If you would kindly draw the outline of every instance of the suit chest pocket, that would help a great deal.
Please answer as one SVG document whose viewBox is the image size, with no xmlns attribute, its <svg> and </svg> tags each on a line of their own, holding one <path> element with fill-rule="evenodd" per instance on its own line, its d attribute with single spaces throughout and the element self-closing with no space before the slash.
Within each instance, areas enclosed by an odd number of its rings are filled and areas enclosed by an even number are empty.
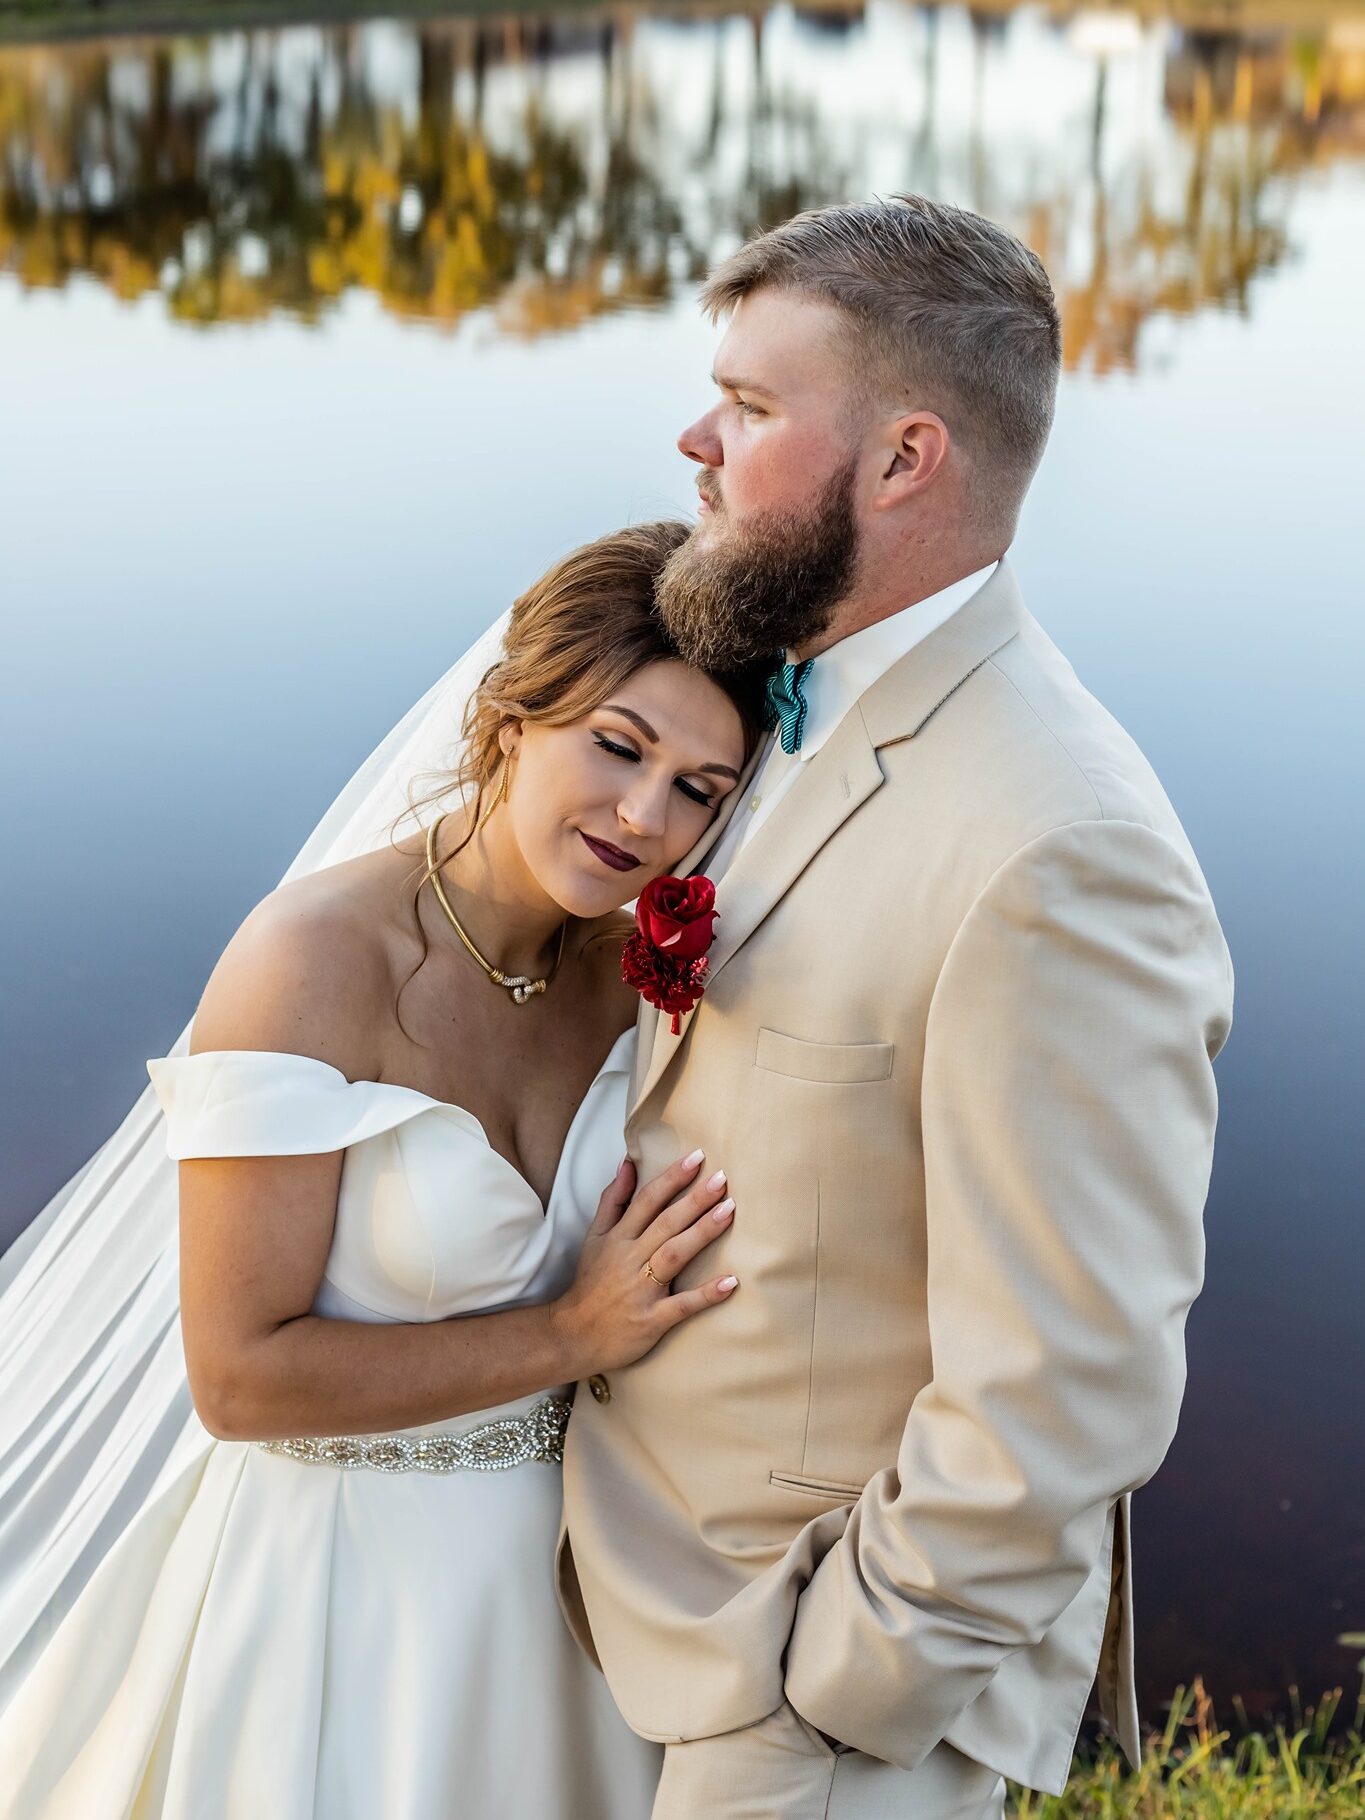
<svg viewBox="0 0 1365 1820">
<path fill-rule="evenodd" d="M 892 1072 L 894 1045 L 890 1043 L 831 1044 L 810 1042 L 764 1027 L 758 1031 L 755 1059 L 757 1068 L 788 1077 L 812 1082 L 844 1085 L 888 1080 Z"/>
</svg>

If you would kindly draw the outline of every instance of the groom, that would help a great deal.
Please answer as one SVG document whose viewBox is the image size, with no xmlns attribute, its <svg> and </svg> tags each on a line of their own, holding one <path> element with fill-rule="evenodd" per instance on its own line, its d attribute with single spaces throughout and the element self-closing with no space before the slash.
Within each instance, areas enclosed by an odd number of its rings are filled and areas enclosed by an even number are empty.
<svg viewBox="0 0 1365 1820">
<path fill-rule="evenodd" d="M 728 1174 L 737 1218 L 696 1269 L 740 1279 L 725 1309 L 680 1327 L 637 1364 L 580 1385 L 567 1438 L 560 1599 L 634 1729 L 667 1745 L 654 1820 L 998 1817 L 1006 1778 L 1060 1792 L 1091 1683 L 1131 1759 L 1140 1751 L 1133 1687 L 1129 1493 L 1152 1476 L 1173 1438 L 1184 1380 L 1183 1324 L 1202 1280 L 1202 1227 L 1217 1104 L 1211 1064 L 1229 1029 L 1232 983 L 1226 948 L 1195 855 L 1151 768 L 1027 612 L 1005 554 L 1053 417 L 1061 341 L 1054 298 L 1038 259 L 979 216 L 907 197 L 805 213 L 740 248 L 710 277 L 702 301 L 727 327 L 716 357 L 717 402 L 679 440 L 699 468 L 702 520 L 662 578 L 659 607 L 683 654 L 703 664 L 787 651 L 772 688 L 775 730 L 719 824 L 682 867 L 717 880 L 719 919 L 705 995 L 674 1037 L 668 1017 L 645 1010 L 627 1136 L 642 1181 L 697 1144 Z"/>
</svg>

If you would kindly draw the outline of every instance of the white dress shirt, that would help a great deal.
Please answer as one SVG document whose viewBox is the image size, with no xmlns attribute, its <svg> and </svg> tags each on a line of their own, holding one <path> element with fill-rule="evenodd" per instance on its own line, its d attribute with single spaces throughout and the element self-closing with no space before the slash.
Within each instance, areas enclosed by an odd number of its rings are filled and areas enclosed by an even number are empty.
<svg viewBox="0 0 1365 1820">
<path fill-rule="evenodd" d="M 776 731 L 768 736 L 768 748 L 749 784 L 748 800 L 737 808 L 702 871 L 718 881 L 760 824 L 768 818 L 806 764 L 817 753 L 859 698 L 902 657 L 961 608 L 981 587 L 998 566 L 994 562 L 902 610 L 839 641 L 817 657 L 802 690 L 809 706 L 801 744 L 795 755 L 783 752 Z"/>
</svg>

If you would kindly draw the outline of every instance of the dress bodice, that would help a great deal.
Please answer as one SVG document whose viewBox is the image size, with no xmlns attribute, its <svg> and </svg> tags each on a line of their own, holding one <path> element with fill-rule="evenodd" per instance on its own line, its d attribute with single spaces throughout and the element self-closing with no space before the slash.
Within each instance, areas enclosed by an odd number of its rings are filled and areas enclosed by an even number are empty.
<svg viewBox="0 0 1365 1820">
<path fill-rule="evenodd" d="M 634 1029 L 620 1036 L 590 1086 L 570 1126 L 546 1207 L 519 1172 L 491 1145 L 481 1123 L 468 1110 L 404 1086 L 348 1079 L 337 1069 L 312 1057 L 269 1051 L 215 1051 L 148 1061 L 148 1071 L 167 1118 L 167 1144 L 172 1159 L 345 1151 L 333 1238 L 313 1313 L 352 1320 L 415 1322 L 552 1299 L 569 1286 L 586 1229 L 621 1157 Z"/>
</svg>

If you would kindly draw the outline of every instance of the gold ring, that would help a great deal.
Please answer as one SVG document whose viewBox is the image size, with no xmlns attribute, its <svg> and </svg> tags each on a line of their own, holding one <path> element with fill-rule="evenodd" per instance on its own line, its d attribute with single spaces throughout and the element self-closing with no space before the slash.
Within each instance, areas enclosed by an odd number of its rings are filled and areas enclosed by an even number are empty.
<svg viewBox="0 0 1365 1820">
<path fill-rule="evenodd" d="M 653 1271 L 652 1260 L 645 1263 L 644 1270 L 645 1274 L 660 1287 L 667 1289 L 668 1285 L 657 1277 Z"/>
</svg>

